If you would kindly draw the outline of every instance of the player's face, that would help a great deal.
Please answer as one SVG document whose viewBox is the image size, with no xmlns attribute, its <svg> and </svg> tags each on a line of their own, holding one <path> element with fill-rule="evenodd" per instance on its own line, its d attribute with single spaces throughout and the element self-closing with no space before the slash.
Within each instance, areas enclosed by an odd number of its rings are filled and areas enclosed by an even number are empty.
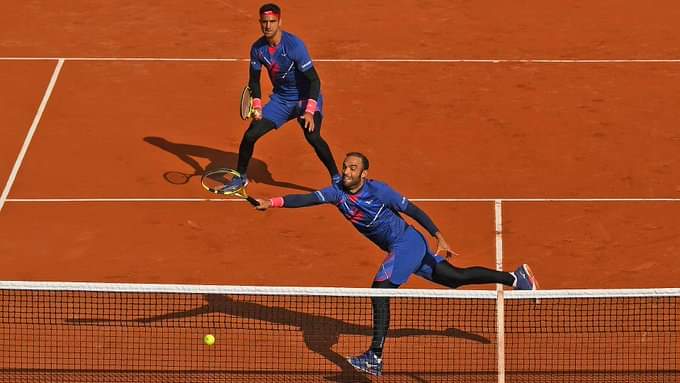
<svg viewBox="0 0 680 383">
<path fill-rule="evenodd" d="M 343 163 L 342 171 L 343 179 L 342 178 L 343 185 L 346 189 L 351 190 L 359 189 L 363 184 L 367 175 L 367 170 L 363 169 L 362 161 L 359 157 L 350 156 L 346 157 Z"/>
<path fill-rule="evenodd" d="M 262 15 L 259 21 L 262 33 L 267 38 L 271 38 L 275 36 L 279 31 L 281 23 L 279 17 L 275 15 Z"/>
</svg>

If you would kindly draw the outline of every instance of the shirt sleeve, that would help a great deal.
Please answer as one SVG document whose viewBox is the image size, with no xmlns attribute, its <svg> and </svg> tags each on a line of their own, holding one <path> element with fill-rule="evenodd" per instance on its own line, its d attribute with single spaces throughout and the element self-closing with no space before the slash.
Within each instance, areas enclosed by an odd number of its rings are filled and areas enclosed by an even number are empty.
<svg viewBox="0 0 680 383">
<path fill-rule="evenodd" d="M 255 46 L 253 46 L 252 48 L 251 46 L 250 60 L 250 64 L 252 69 L 257 71 L 261 71 L 262 64 L 257 54 L 257 50 Z"/>
<path fill-rule="evenodd" d="M 317 205 L 329 203 L 336 203 L 339 199 L 338 191 L 332 186 L 309 194 L 299 194 L 287 195 L 283 197 L 283 207 L 288 208 L 297 208 Z"/>
<path fill-rule="evenodd" d="M 434 237 L 439 230 L 429 216 L 413 203 L 409 202 L 407 207 L 405 211 L 405 215 L 406 214 L 414 219 L 422 226 Z"/>
<path fill-rule="evenodd" d="M 405 197 L 387 185 L 385 184 L 379 184 L 380 196 L 386 206 L 396 211 L 404 213 L 414 219 L 432 235 L 434 236 L 439 230 L 426 213 L 425 213 L 419 208 Z"/>
<path fill-rule="evenodd" d="M 289 57 L 295 62 L 296 68 L 298 70 L 301 72 L 305 72 L 313 67 L 312 60 L 305 45 L 301 40 L 297 39 L 295 42 L 293 49 Z"/>
<path fill-rule="evenodd" d="M 390 187 L 384 184 L 380 185 L 380 196 L 386 206 L 396 211 L 401 212 L 405 212 L 407 208 L 409 203 L 408 199 Z"/>
<path fill-rule="evenodd" d="M 325 188 L 314 193 L 320 201 L 321 203 L 325 203 L 334 204 L 338 203 L 340 199 L 339 191 L 333 186 L 330 186 Z"/>
</svg>

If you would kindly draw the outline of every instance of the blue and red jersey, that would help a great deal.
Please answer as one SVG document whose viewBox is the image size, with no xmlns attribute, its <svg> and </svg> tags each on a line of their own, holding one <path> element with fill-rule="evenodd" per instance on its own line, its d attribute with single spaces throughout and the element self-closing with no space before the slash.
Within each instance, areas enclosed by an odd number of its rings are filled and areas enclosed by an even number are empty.
<svg viewBox="0 0 680 383">
<path fill-rule="evenodd" d="M 392 247 L 402 236 L 409 226 L 398 213 L 406 211 L 410 201 L 383 182 L 369 179 L 362 188 L 355 194 L 347 193 L 339 182 L 314 193 L 319 203 L 334 204 L 339 210 L 353 225 L 359 231 L 382 249 L 389 252 Z"/>
<path fill-rule="evenodd" d="M 251 46 L 251 68 L 260 71 L 263 65 L 266 68 L 273 86 L 274 93 L 289 101 L 297 101 L 307 97 L 309 90 L 309 82 L 302 73 L 312 68 L 313 62 L 303 41 L 292 34 L 282 30 L 282 37 L 280 43 L 275 47 L 270 47 L 263 36 Z"/>
</svg>

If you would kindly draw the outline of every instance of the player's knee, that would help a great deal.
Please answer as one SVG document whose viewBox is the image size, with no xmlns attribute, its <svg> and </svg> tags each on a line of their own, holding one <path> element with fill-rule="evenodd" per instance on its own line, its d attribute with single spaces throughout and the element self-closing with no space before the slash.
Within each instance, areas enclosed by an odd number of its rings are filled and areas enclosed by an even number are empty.
<svg viewBox="0 0 680 383">
<path fill-rule="evenodd" d="M 459 269 L 453 266 L 447 262 L 439 262 L 434 268 L 432 278 L 434 282 L 441 284 L 450 288 L 456 288 L 464 285 L 466 281 L 466 277 L 463 272 Z"/>
<path fill-rule="evenodd" d="M 325 142 L 321 136 L 319 131 L 315 129 L 313 132 L 308 132 L 310 131 L 305 130 L 305 137 L 309 144 L 310 144 L 315 147 L 321 146 L 325 144 Z"/>
</svg>

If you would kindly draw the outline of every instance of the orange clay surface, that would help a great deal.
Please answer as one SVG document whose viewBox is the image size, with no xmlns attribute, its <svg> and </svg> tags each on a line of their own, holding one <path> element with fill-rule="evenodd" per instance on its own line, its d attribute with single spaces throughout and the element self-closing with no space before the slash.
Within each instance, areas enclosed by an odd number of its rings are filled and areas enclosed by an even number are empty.
<svg viewBox="0 0 680 383">
<path fill-rule="evenodd" d="M 260 35 L 255 15 L 260 2 L 120 1 L 116 6 L 75 0 L 54 7 L 50 1 L 15 1 L 0 13 L 0 57 L 31 57 L 35 60 L 0 60 L 0 179 L 4 188 L 59 57 L 67 59 L 0 215 L 0 280 L 28 280 L 367 287 L 385 254 L 355 231 L 332 206 L 258 213 L 241 201 L 213 202 L 46 202 L 45 198 L 208 198 L 196 176 L 183 186 L 169 183 L 162 175 L 169 171 L 192 173 L 208 166 L 235 167 L 239 143 L 247 124 L 236 116 L 238 97 L 247 77 L 248 46 Z M 303 38 L 316 62 L 326 102 L 322 131 L 339 163 L 347 151 L 363 151 L 372 161 L 370 176 L 387 182 L 409 198 L 536 198 L 680 198 L 679 64 L 675 62 L 533 63 L 507 62 L 341 62 L 337 59 L 677 59 L 680 55 L 680 9 L 674 0 L 658 0 L 651 8 L 641 1 L 461 1 L 395 2 L 351 0 L 320 5 L 311 1 L 282 2 L 285 29 Z M 529 262 L 544 288 L 615 288 L 678 287 L 680 276 L 680 205 L 676 202 L 646 202 L 503 202 L 503 267 L 507 270 Z M 251 164 L 249 193 L 257 198 L 308 192 L 326 186 L 329 177 L 293 121 L 259 141 Z M 452 260 L 455 265 L 495 267 L 494 201 L 419 202 L 460 255 Z M 223 58 L 237 61 L 81 61 L 81 57 Z M 437 287 L 413 276 L 405 288 Z M 271 89 L 263 73 L 264 90 Z"/>
</svg>

